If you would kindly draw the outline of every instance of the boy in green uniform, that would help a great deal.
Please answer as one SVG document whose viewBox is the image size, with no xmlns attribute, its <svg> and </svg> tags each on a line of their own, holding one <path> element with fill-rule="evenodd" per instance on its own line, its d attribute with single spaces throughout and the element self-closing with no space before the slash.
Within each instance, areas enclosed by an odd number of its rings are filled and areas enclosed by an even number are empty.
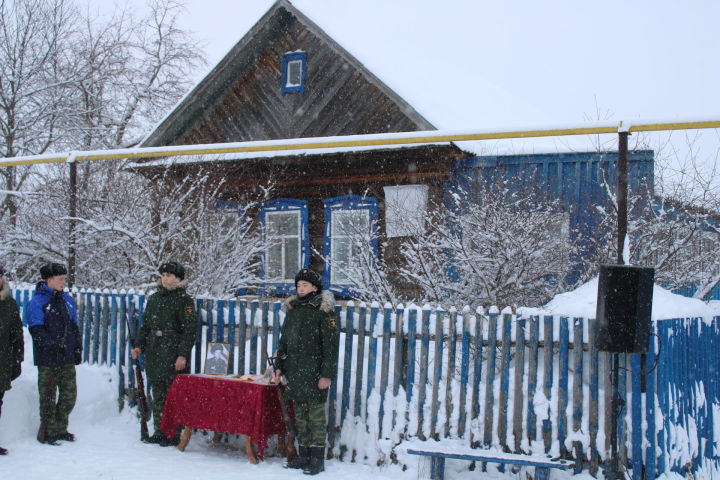
<svg viewBox="0 0 720 480">
<path fill-rule="evenodd" d="M 135 348 L 131 351 L 132 358 L 137 359 L 141 353 L 145 355 L 145 364 L 148 378 L 151 384 L 153 397 L 152 402 L 153 420 L 155 432 L 146 442 L 156 443 L 162 446 L 177 445 L 178 437 L 171 441 L 160 430 L 161 417 L 166 397 L 171 384 L 177 374 L 189 372 L 189 363 L 190 353 L 195 342 L 197 325 L 197 320 L 192 298 L 186 293 L 185 268 L 177 262 L 162 263 L 159 269 L 161 277 L 158 283 L 158 291 L 148 298 L 142 325 L 137 335 Z"/>
<path fill-rule="evenodd" d="M 15 301 L 10 294 L 10 289 L 5 277 L 5 269 L 0 266 L 0 412 L 5 391 L 11 389 L 11 381 L 17 378 L 21 372 L 21 364 L 24 354 L 24 345 L 22 325 L 17 305 Z M 9 452 L 0 446 L 0 455 L 5 455 Z"/>
<path fill-rule="evenodd" d="M 330 386 L 337 373 L 337 361 L 339 337 L 334 310 L 334 298 L 331 292 L 322 292 L 322 283 L 318 274 L 310 269 L 303 269 L 295 276 L 296 294 L 285 300 L 283 307 L 286 313 L 281 332 L 273 383 L 279 383 L 283 374 L 288 381 L 284 396 L 293 402 L 299 448 L 299 455 L 287 463 L 287 468 L 303 468 L 303 473 L 314 475 L 324 470 L 324 458 L 327 428 L 327 420 L 325 414 L 325 404 Z"/>
</svg>

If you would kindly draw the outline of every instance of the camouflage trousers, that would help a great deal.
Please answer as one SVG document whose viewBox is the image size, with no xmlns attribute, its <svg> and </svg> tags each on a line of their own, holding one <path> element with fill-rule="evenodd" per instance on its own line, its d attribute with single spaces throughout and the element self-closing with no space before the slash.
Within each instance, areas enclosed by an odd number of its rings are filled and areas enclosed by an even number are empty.
<svg viewBox="0 0 720 480">
<path fill-rule="evenodd" d="M 157 380 L 151 382 L 152 398 L 151 406 L 152 410 L 153 421 L 155 432 L 160 432 L 160 427 L 163 409 L 169 388 L 174 378 L 171 378 L 167 380 Z"/>
<path fill-rule="evenodd" d="M 76 376 L 75 365 L 70 364 L 59 366 L 38 366 L 38 386 L 40 406 L 40 417 L 47 427 L 47 435 L 54 436 L 67 433 L 68 422 L 69 416 L 75 406 L 77 394 Z"/>
<path fill-rule="evenodd" d="M 325 412 L 325 403 L 318 404 L 314 403 L 298 403 L 296 402 L 292 405 L 294 410 L 298 444 L 304 446 L 325 446 L 326 442 L 327 422 Z"/>
</svg>

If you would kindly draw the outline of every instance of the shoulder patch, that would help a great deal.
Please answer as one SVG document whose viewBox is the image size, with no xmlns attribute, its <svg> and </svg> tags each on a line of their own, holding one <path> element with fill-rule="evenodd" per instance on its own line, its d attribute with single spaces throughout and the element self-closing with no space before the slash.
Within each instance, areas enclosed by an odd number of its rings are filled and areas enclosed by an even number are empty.
<svg viewBox="0 0 720 480">
<path fill-rule="evenodd" d="M 329 324 L 331 328 L 335 329 L 337 326 L 336 317 L 334 316 L 330 316 L 328 319 Z"/>
<path fill-rule="evenodd" d="M 185 313 L 188 315 L 190 315 L 194 314 L 194 308 L 192 305 L 189 305 L 185 306 Z"/>
</svg>

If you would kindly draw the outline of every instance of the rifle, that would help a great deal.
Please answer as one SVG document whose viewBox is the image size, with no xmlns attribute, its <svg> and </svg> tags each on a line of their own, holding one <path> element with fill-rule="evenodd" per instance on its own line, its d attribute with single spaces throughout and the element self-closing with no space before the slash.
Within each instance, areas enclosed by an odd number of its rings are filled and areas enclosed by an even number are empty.
<svg viewBox="0 0 720 480">
<path fill-rule="evenodd" d="M 49 440 L 47 433 L 47 425 L 49 417 L 53 414 L 52 404 L 54 401 L 57 384 L 57 379 L 55 375 L 52 375 L 50 379 L 46 394 L 42 400 L 42 408 L 41 421 L 37 435 L 37 441 L 44 444 L 47 443 L 53 445 L 59 445 L 55 440 Z"/>
<path fill-rule="evenodd" d="M 149 419 L 149 410 L 145 393 L 145 387 L 142 373 L 138 359 L 133 361 L 135 365 L 135 374 L 137 382 L 137 387 L 135 391 L 136 398 L 139 406 L 140 416 L 141 438 L 141 442 L 146 442 L 149 438 L 149 433 L 147 423 Z M 128 319 L 126 317 L 126 323 L 128 328 L 128 332 L 130 337 L 131 349 L 134 348 L 135 341 L 135 337 L 129 323 Z"/>
<path fill-rule="evenodd" d="M 295 446 L 295 440 L 297 432 L 294 419 L 290 414 L 289 405 L 289 401 L 284 398 L 284 392 L 287 381 L 283 374 L 281 378 L 281 382 L 278 388 L 278 398 L 280 402 L 282 418 L 284 424 L 288 435 L 286 445 L 286 455 L 288 460 L 291 460 L 297 456 L 297 452 Z M 276 370 L 277 352 L 275 356 L 267 358 L 268 363 L 274 372 Z"/>
</svg>

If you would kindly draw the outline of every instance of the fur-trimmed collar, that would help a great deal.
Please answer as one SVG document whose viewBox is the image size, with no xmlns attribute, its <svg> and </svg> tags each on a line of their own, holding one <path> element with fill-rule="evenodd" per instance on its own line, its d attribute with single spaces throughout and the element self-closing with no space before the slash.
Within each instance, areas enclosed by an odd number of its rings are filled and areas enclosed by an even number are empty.
<svg viewBox="0 0 720 480">
<path fill-rule="evenodd" d="M 0 288 L 0 301 L 5 300 L 10 294 L 10 288 L 7 279 L 3 279 L 2 288 Z"/>
<path fill-rule="evenodd" d="M 321 294 L 321 302 L 318 308 L 322 311 L 328 313 L 332 313 L 334 309 L 335 303 L 335 298 L 333 294 L 329 290 L 324 290 Z M 283 302 L 282 309 L 283 311 L 287 311 L 293 308 L 292 302 L 298 299 L 298 295 L 292 295 Z"/>
<path fill-rule="evenodd" d="M 176 284 L 166 288 L 162 284 L 161 279 L 158 279 L 157 283 L 158 289 L 159 290 L 163 290 L 172 291 L 178 289 L 186 289 L 188 285 L 188 280 L 184 279 L 185 280 L 182 280 Z"/>
</svg>

